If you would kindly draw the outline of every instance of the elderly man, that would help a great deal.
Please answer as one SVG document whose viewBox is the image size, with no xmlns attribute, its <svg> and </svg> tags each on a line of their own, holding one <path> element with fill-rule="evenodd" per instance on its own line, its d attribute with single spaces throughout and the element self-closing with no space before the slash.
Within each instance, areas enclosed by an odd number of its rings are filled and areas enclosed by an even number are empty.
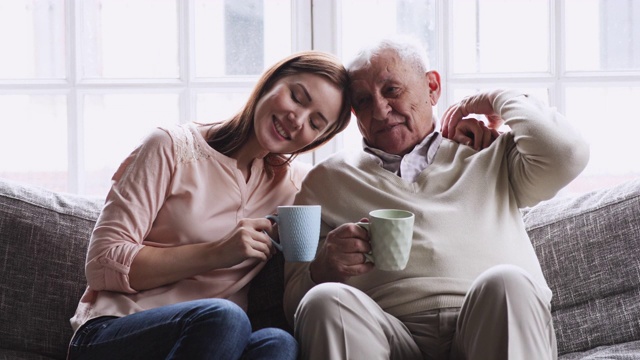
<svg viewBox="0 0 640 360">
<path fill-rule="evenodd" d="M 285 313 L 293 324 L 303 359 L 555 359 L 557 355 L 550 305 L 551 294 L 518 210 L 552 197 L 583 170 L 589 158 L 588 146 L 560 114 L 528 95 L 513 91 L 494 91 L 478 93 L 449 108 L 442 117 L 442 134 L 436 130 L 432 107 L 436 105 L 441 92 L 440 75 L 427 67 L 422 50 L 413 44 L 400 41 L 383 41 L 359 54 L 348 66 L 352 82 L 351 92 L 354 110 L 363 139 L 363 152 L 338 154 L 315 167 L 305 180 L 295 203 L 322 205 L 322 231 L 316 259 L 309 263 L 286 263 Z M 381 208 L 406 209 L 415 214 L 412 248 L 406 269 L 396 271 L 382 271 L 366 260 L 365 254 L 371 250 L 367 231 L 353 223 L 367 216 L 369 211 Z M 451 141 L 455 127 L 469 114 L 485 114 L 491 128 L 496 129 L 504 123 L 510 128 L 492 143 L 487 136 L 479 143 L 492 144 L 482 151 Z"/>
</svg>

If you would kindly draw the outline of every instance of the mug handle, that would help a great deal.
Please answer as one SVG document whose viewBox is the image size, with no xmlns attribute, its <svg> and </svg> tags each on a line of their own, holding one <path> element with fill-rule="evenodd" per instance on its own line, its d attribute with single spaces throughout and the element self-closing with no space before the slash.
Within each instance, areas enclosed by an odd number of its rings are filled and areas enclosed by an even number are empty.
<svg viewBox="0 0 640 360">
<path fill-rule="evenodd" d="M 264 233 L 268 236 L 272 243 L 279 251 L 283 252 L 283 248 L 281 244 L 272 239 L 267 232 L 263 230 Z M 266 218 L 276 223 L 277 224 L 279 220 L 278 216 L 276 215 L 267 215 Z"/>
<path fill-rule="evenodd" d="M 357 225 L 363 228 L 368 232 L 369 232 L 370 227 L 370 223 L 368 222 L 356 222 L 356 226 Z M 364 253 L 365 258 L 366 258 L 365 262 L 375 263 L 373 256 L 371 252 L 367 253 Z"/>
</svg>

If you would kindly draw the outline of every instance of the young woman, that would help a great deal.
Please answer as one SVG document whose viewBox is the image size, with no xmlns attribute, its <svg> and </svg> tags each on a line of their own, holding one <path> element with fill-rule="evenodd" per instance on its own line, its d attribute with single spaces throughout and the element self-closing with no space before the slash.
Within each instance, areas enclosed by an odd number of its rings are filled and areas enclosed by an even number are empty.
<svg viewBox="0 0 640 360">
<path fill-rule="evenodd" d="M 325 143 L 347 126 L 350 116 L 350 104 L 346 93 L 348 82 L 346 70 L 335 57 L 321 52 L 302 52 L 280 61 L 263 74 L 246 104 L 239 113 L 227 121 L 205 125 L 188 124 L 154 131 L 127 157 L 113 176 L 113 184 L 91 238 L 86 263 L 87 288 L 71 321 L 75 334 L 70 344 L 69 359 L 123 359 L 128 358 L 161 359 L 296 359 L 297 344 L 291 335 L 281 329 L 269 328 L 253 332 L 246 313 L 248 285 L 275 251 L 264 231 L 271 231 L 271 222 L 263 216 L 274 213 L 278 205 L 291 204 L 307 169 L 291 161 L 296 154 L 311 150 Z"/>
</svg>

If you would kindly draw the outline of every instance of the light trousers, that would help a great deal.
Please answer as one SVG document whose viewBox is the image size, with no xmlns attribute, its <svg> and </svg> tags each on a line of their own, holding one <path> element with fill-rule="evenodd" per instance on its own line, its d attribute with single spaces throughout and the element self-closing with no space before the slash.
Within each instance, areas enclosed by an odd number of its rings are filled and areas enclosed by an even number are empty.
<svg viewBox="0 0 640 360">
<path fill-rule="evenodd" d="M 417 359 L 486 360 L 515 359 L 519 360 L 530 359 L 540 360 L 557 359 L 556 341 L 549 304 L 544 300 L 543 291 L 523 269 L 509 265 L 498 265 L 484 272 L 474 281 L 461 308 L 448 308 L 432 310 L 398 318 L 387 313 L 374 301 L 362 291 L 341 283 L 325 283 L 316 286 L 307 293 L 300 303 L 295 316 L 295 335 L 300 345 L 301 359 L 343 359 L 356 360 L 391 359 L 406 360 Z"/>
</svg>

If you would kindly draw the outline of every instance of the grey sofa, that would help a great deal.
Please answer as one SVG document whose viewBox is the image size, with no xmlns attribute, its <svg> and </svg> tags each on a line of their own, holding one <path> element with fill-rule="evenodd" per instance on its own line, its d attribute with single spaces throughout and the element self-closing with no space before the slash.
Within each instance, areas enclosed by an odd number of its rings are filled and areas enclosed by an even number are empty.
<svg viewBox="0 0 640 360">
<path fill-rule="evenodd" d="M 591 193 L 575 198 L 550 200 L 522 213 L 554 295 L 553 307 L 560 359 L 640 359 L 640 178 L 616 187 Z M 85 286 L 83 267 L 88 240 L 103 200 L 53 192 L 0 179 L 0 359 L 64 359 L 68 342 L 72 334 L 69 321 Z M 281 305 L 282 285 L 282 256 L 273 258 L 265 269 L 251 284 L 249 312 L 254 328 L 271 325 L 289 329 L 284 321 Z"/>
</svg>

